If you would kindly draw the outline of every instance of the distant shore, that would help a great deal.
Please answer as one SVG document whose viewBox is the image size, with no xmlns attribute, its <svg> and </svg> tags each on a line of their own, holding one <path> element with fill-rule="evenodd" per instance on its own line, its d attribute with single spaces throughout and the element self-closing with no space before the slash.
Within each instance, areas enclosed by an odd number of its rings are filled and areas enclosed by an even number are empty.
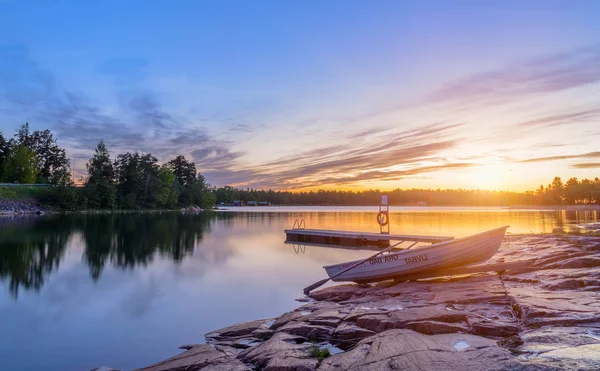
<svg viewBox="0 0 600 371">
<path fill-rule="evenodd" d="M 511 205 L 506 208 L 513 209 L 532 209 L 555 210 L 596 210 L 600 210 L 600 205 L 582 204 L 584 205 Z"/>
</svg>

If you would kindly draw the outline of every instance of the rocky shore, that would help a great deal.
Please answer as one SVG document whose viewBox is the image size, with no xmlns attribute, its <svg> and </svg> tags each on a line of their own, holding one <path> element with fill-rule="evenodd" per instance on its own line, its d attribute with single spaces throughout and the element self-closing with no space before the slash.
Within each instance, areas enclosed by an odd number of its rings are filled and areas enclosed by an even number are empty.
<svg viewBox="0 0 600 371">
<path fill-rule="evenodd" d="M 14 201 L 10 200 L 0 199 L 0 215 L 11 215 L 34 214 L 43 214 L 47 212 L 44 208 L 33 202 L 21 201 Z"/>
<path fill-rule="evenodd" d="M 600 238 L 568 235 L 520 235 L 507 237 L 492 263 L 531 260 L 530 265 L 517 271 L 468 275 L 398 283 L 388 282 L 363 286 L 352 284 L 332 286 L 312 293 L 299 308 L 275 318 L 252 321 L 231 326 L 206 334 L 206 344 L 181 346 L 186 351 L 174 357 L 138 370 L 151 371 L 209 370 L 214 371 L 265 370 L 269 371 L 304 370 L 559 370 L 567 369 L 600 370 Z"/>
</svg>

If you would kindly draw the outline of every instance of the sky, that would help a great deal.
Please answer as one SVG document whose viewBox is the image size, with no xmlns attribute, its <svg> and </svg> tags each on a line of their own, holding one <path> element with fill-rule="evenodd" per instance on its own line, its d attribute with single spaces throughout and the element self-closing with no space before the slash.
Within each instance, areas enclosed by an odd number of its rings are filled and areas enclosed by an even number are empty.
<svg viewBox="0 0 600 371">
<path fill-rule="evenodd" d="M 592 178 L 600 174 L 600 1 L 443 1 L 330 0 L 326 1 L 166 1 L 132 0 L 122 1 L 0 0 L 0 130 L 8 137 L 26 121 L 34 129 L 51 129 L 70 157 L 77 177 L 85 176 L 85 164 L 99 140 L 105 140 L 113 156 L 128 151 L 151 152 L 163 163 L 181 154 L 192 160 L 212 185 L 297 190 L 316 189 L 473 188 L 522 191 L 549 184 L 554 176 Z"/>
</svg>

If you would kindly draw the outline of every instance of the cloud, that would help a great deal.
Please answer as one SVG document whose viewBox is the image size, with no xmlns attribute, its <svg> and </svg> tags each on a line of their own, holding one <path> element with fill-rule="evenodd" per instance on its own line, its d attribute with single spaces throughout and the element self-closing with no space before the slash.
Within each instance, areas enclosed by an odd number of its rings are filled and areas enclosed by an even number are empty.
<svg viewBox="0 0 600 371">
<path fill-rule="evenodd" d="M 432 166 L 417 167 L 405 170 L 381 171 L 369 171 L 360 173 L 356 175 L 350 176 L 334 177 L 321 179 L 310 183 L 303 184 L 304 187 L 315 187 L 325 185 L 344 185 L 360 181 L 372 180 L 385 181 L 389 181 L 400 180 L 409 176 L 446 170 L 455 170 L 474 166 L 476 164 L 468 163 L 449 163 L 445 164 Z"/>
<path fill-rule="evenodd" d="M 571 165 L 572 168 L 581 169 L 585 169 L 600 168 L 600 163 L 577 163 L 579 164 L 575 164 Z M 598 157 L 600 157 L 599 155 Z"/>
<path fill-rule="evenodd" d="M 600 81 L 600 45 L 595 45 L 567 52 L 524 61 L 512 64 L 504 68 L 474 75 L 445 85 L 426 98 L 427 103 L 454 102 L 482 103 L 491 104 L 508 102 L 522 96 L 538 93 L 549 93 L 568 89 Z"/>
<path fill-rule="evenodd" d="M 522 126 L 529 127 L 531 126 L 544 127 L 552 127 L 562 125 L 564 124 L 579 123 L 600 117 L 600 109 L 592 109 L 576 112 L 567 113 L 561 114 L 557 114 L 544 117 L 523 122 L 518 125 Z"/>
<path fill-rule="evenodd" d="M 50 72 L 40 67 L 30 56 L 26 48 L 22 47 L 0 48 L 0 109 L 5 104 L 9 113 L 33 124 L 43 125 L 55 132 L 61 144 L 69 149 L 90 154 L 100 140 L 105 140 L 114 157 L 118 152 L 133 151 L 150 152 L 161 161 L 167 161 L 179 154 L 189 155 L 195 153 L 200 165 L 212 168 L 220 166 L 227 167 L 242 154 L 229 152 L 229 143 L 213 139 L 203 127 L 183 117 L 179 117 L 167 111 L 161 101 L 159 95 L 147 90 L 135 90 L 121 91 L 119 95 L 120 112 L 108 113 L 83 93 L 62 88 Z M 132 70 L 144 65 L 143 61 L 135 60 L 127 62 L 118 60 L 105 63 L 100 69 L 109 74 L 127 74 Z M 201 153 L 196 151 L 207 151 L 215 155 L 197 156 Z M 75 177 L 84 176 L 82 172 Z"/>
<path fill-rule="evenodd" d="M 260 188 L 272 188 L 289 189 L 349 183 L 369 179 L 395 180 L 425 172 L 431 172 L 468 166 L 464 164 L 449 164 L 440 155 L 442 151 L 455 147 L 458 142 L 454 130 L 464 124 L 435 123 L 418 128 L 409 129 L 379 138 L 370 145 L 361 142 L 360 146 L 356 147 L 350 144 L 336 145 L 309 150 L 259 165 L 242 169 L 232 168 L 217 169 L 206 173 L 208 178 L 219 183 Z M 195 154 L 202 158 L 208 151 L 201 151 Z M 430 164 L 425 167 L 422 163 Z M 401 170 L 396 168 L 403 165 Z"/>
<path fill-rule="evenodd" d="M 228 169 L 232 167 L 236 159 L 242 156 L 242 153 L 238 152 L 232 152 L 228 149 L 222 146 L 208 145 L 200 149 L 195 150 L 191 152 L 192 157 L 198 168 L 199 168 L 206 172 L 207 171 L 223 169 Z"/>
<path fill-rule="evenodd" d="M 600 158 L 600 152 L 589 152 L 589 153 L 570 155 L 555 156 L 541 157 L 529 159 L 519 161 L 517 162 L 526 163 L 537 162 L 552 161 L 572 159 L 587 158 Z"/>
</svg>

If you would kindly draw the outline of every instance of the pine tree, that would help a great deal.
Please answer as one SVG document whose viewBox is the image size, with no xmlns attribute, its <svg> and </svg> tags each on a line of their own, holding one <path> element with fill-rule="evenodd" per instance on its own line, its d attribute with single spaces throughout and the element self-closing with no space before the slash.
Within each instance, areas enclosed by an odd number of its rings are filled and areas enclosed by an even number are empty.
<svg viewBox="0 0 600 371">
<path fill-rule="evenodd" d="M 167 163 L 175 175 L 181 186 L 187 187 L 194 183 L 198 180 L 196 176 L 196 167 L 194 162 L 188 162 L 186 158 L 182 155 L 178 155 L 175 159 L 172 160 Z"/>
<path fill-rule="evenodd" d="M 114 168 L 110 158 L 110 154 L 104 142 L 101 139 L 96 148 L 93 156 L 86 165 L 88 176 L 85 188 L 89 208 L 110 209 L 115 208 L 116 192 L 116 187 L 114 183 Z"/>
</svg>

